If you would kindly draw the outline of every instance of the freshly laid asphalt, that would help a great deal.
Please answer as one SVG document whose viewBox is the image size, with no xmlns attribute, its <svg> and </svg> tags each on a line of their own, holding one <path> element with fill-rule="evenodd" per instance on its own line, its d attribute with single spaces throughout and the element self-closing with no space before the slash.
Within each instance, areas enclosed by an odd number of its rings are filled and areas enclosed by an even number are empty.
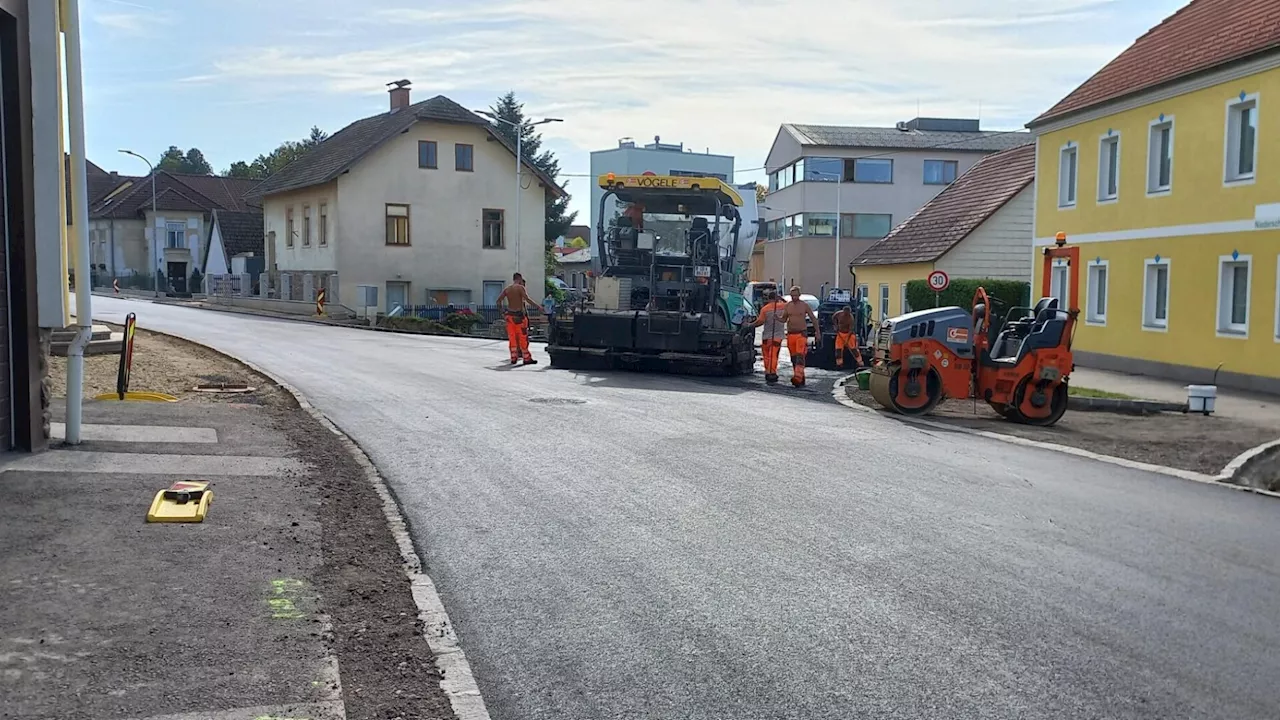
<svg viewBox="0 0 1280 720">
<path fill-rule="evenodd" d="M 576 373 L 539 366 L 509 368 L 503 342 L 386 334 L 95 297 L 95 319 L 119 322 L 131 310 L 142 327 L 178 334 L 248 361 L 290 382 L 366 449 L 396 493 L 495 718 L 1055 718 L 1280 718 L 1280 571 L 1280 507 L 1273 500 L 1031 448 L 914 427 L 830 403 L 819 390 L 762 389 L 758 384 L 649 375 Z"/>
</svg>

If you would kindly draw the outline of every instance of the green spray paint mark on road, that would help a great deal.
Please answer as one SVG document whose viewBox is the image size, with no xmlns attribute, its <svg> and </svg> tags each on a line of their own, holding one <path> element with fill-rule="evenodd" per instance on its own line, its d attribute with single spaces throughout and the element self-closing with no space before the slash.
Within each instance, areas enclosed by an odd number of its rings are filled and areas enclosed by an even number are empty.
<svg viewBox="0 0 1280 720">
<path fill-rule="evenodd" d="M 295 600 L 299 591 L 304 585 L 302 581 L 290 578 L 271 580 L 272 595 L 267 602 L 272 611 L 270 616 L 275 619 L 301 619 L 305 617 L 304 613 L 298 609 Z"/>
</svg>

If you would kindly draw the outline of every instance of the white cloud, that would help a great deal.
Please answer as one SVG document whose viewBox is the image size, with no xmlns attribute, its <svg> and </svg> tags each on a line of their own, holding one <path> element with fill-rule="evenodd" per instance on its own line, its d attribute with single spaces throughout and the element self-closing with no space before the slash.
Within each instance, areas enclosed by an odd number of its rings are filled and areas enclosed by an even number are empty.
<svg viewBox="0 0 1280 720">
<path fill-rule="evenodd" d="M 1097 22 L 1119 12 L 1113 0 L 919 0 L 895 3 L 876 0 L 649 0 L 642 4 L 585 0 L 487 0 L 462 6 L 431 3 L 411 7 L 409 0 L 327 0 L 327 9 L 349 8 L 346 37 L 311 41 L 297 33 L 332 30 L 332 22 L 299 15 L 290 35 L 274 34 L 272 47 L 227 47 L 225 56 L 192 82 L 221 83 L 237 92 L 259 95 L 299 89 L 342 97 L 381 93 L 386 82 L 404 77 L 415 82 L 415 95 L 477 93 L 487 98 L 513 88 L 531 113 L 561 115 L 567 122 L 547 127 L 546 136 L 579 148 L 609 147 L 621 136 L 659 136 L 737 156 L 740 169 L 760 165 L 781 122 L 884 125 L 923 114 L 974 117 L 981 102 L 984 116 L 1007 129 L 1017 127 L 1053 104 L 1160 17 L 1131 18 L 1133 36 L 1095 42 Z M 584 157 L 562 159 L 566 171 L 585 171 Z"/>
<path fill-rule="evenodd" d="M 173 20 L 169 16 L 152 11 L 148 12 L 100 12 L 92 15 L 92 21 L 110 30 L 120 34 L 134 36 L 143 36 L 148 35 L 163 26 L 170 24 Z M 145 6 L 120 1 L 119 5 L 142 8 Z"/>
</svg>

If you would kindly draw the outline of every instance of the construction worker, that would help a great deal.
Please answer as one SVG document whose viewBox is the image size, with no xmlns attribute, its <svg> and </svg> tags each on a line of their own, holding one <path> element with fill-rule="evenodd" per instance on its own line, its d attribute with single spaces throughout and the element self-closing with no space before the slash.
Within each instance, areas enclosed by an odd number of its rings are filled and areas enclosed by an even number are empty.
<svg viewBox="0 0 1280 720">
<path fill-rule="evenodd" d="M 497 303 L 499 308 L 504 310 L 509 345 L 511 365 L 516 365 L 522 358 L 524 365 L 538 364 L 529 351 L 527 308 L 539 309 L 539 305 L 530 299 L 525 286 L 523 276 L 519 272 L 513 274 L 513 282 L 500 293 Z"/>
<path fill-rule="evenodd" d="M 764 303 L 752 327 L 764 327 L 761 345 L 764 361 L 766 383 L 773 384 L 778 381 L 778 366 L 780 350 L 786 335 L 786 327 L 784 314 L 785 303 L 777 298 L 777 293 L 771 289 L 766 289 L 763 293 Z"/>
<path fill-rule="evenodd" d="M 855 317 L 850 306 L 846 305 L 832 316 L 832 320 L 835 326 L 835 362 L 838 369 L 843 367 L 846 352 L 852 351 L 859 367 L 863 366 L 863 360 L 860 354 L 858 336 L 855 330 Z"/>
<path fill-rule="evenodd" d="M 821 335 L 818 319 L 809 304 L 802 300 L 800 286 L 791 286 L 790 291 L 790 301 L 786 303 L 783 313 L 785 319 L 787 335 L 787 345 L 793 368 L 792 386 L 797 388 L 805 385 L 805 370 L 808 340 L 806 319 L 811 321 L 816 342 L 820 341 Z"/>
</svg>

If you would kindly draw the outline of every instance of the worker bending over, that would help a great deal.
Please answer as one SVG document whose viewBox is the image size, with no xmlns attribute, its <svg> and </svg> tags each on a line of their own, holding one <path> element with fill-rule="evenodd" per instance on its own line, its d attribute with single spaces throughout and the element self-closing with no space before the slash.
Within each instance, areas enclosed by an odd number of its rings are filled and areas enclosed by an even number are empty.
<svg viewBox="0 0 1280 720">
<path fill-rule="evenodd" d="M 527 314 L 526 309 L 539 307 L 528 295 L 522 275 L 518 272 L 513 275 L 513 282 L 502 291 L 498 298 L 498 307 L 504 309 L 511 364 L 516 365 L 523 357 L 523 364 L 529 365 L 538 363 L 531 355 L 529 347 Z"/>
<path fill-rule="evenodd" d="M 785 307 L 786 303 L 779 299 L 775 291 L 771 289 L 764 291 L 763 296 L 765 303 L 752 327 L 763 327 L 761 347 L 763 356 L 766 382 L 770 384 L 776 383 L 778 379 L 778 366 L 780 350 L 786 334 Z"/>
<path fill-rule="evenodd" d="M 852 351 L 857 362 L 857 367 L 862 367 L 863 361 L 859 347 L 858 338 L 854 328 L 855 318 L 850 306 L 847 305 L 831 316 L 835 327 L 835 363 L 837 368 L 843 368 L 846 352 Z"/>
<path fill-rule="evenodd" d="M 820 341 L 821 335 L 818 319 L 808 304 L 801 299 L 801 292 L 799 286 L 791 286 L 790 291 L 791 300 L 785 304 L 784 312 L 787 334 L 787 345 L 793 368 L 793 376 L 791 382 L 794 387 L 801 387 L 805 385 L 805 370 L 808 341 L 806 318 L 811 321 L 816 342 Z"/>
</svg>

